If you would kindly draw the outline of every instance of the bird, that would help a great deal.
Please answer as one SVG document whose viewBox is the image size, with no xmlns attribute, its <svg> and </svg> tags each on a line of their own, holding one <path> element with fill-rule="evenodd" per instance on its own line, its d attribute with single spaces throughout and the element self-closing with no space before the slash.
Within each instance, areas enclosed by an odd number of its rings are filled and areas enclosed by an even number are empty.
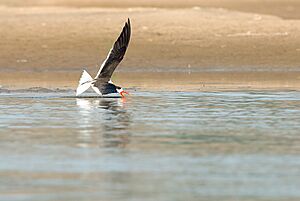
<svg viewBox="0 0 300 201">
<path fill-rule="evenodd" d="M 80 95 L 84 92 L 91 87 L 97 94 L 101 96 L 109 94 L 120 94 L 120 96 L 124 98 L 126 96 L 123 94 L 130 94 L 121 87 L 114 84 L 111 79 L 113 73 L 119 64 L 123 59 L 129 44 L 130 39 L 131 35 L 131 27 L 130 20 L 129 17 L 123 28 L 119 36 L 116 41 L 115 41 L 106 58 L 103 62 L 95 78 L 92 78 L 90 74 L 85 70 L 82 72 L 76 92 L 76 96 Z"/>
</svg>

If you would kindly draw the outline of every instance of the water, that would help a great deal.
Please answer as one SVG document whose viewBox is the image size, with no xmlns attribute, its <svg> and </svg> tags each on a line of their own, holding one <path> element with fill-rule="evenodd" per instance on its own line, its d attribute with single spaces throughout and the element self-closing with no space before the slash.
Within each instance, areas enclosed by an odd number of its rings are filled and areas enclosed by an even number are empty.
<svg viewBox="0 0 300 201">
<path fill-rule="evenodd" d="M 161 201 L 190 200 L 300 200 L 300 92 L 291 91 L 283 92 L 250 92 L 136 92 L 125 100 L 117 98 L 72 98 L 70 92 L 57 93 L 1 93 L 0 101 L 0 200 L 10 201 L 25 200 L 31 201 L 118 200 L 156 200 Z"/>
</svg>

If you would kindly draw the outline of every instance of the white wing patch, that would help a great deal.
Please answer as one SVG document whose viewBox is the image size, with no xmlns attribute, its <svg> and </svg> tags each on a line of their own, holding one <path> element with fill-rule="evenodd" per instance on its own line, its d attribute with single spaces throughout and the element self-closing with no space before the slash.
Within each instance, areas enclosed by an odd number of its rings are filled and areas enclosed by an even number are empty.
<svg viewBox="0 0 300 201">
<path fill-rule="evenodd" d="M 81 94 L 87 90 L 91 85 L 92 80 L 93 80 L 91 76 L 86 72 L 88 71 L 83 70 L 83 72 L 79 81 L 79 84 L 76 90 L 76 96 L 80 95 Z"/>
<path fill-rule="evenodd" d="M 86 70 L 83 70 L 83 72 L 79 81 L 79 83 L 80 85 L 93 80 L 93 79 Z"/>
<path fill-rule="evenodd" d="M 92 84 L 92 89 L 98 94 L 102 96 L 102 94 L 98 88 L 93 86 Z"/>
</svg>

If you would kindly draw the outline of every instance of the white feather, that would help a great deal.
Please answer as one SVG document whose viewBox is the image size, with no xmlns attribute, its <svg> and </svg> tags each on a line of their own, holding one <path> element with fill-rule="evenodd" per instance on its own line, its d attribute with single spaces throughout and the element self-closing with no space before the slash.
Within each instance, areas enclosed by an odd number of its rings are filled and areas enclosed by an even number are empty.
<svg viewBox="0 0 300 201">
<path fill-rule="evenodd" d="M 83 70 L 83 72 L 79 81 L 79 84 L 83 84 L 89 81 L 92 81 L 93 79 L 87 72 L 86 70 Z"/>
<path fill-rule="evenodd" d="M 98 94 L 102 96 L 102 94 L 98 88 L 93 86 L 92 84 L 92 89 Z"/>
<path fill-rule="evenodd" d="M 93 80 L 93 78 L 86 72 L 88 71 L 83 70 L 83 72 L 79 81 L 79 84 L 76 91 L 76 96 L 77 96 L 83 93 L 84 92 L 90 87 Z"/>
</svg>

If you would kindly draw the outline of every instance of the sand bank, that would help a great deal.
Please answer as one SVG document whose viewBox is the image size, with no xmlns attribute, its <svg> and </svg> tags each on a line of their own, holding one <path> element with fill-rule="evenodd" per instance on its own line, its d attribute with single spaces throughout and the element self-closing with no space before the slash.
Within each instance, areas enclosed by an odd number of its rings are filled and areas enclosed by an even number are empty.
<svg viewBox="0 0 300 201">
<path fill-rule="evenodd" d="M 132 93 L 137 90 L 173 91 L 217 91 L 240 90 L 300 90 L 300 72 L 196 72 L 189 74 L 190 73 L 166 72 L 119 72 L 113 75 L 113 81 L 117 84 L 127 89 Z M 77 86 L 80 72 L 5 72 L 0 74 L 1 86 L 0 91 L 4 89 L 27 89 L 31 87 L 42 87 L 46 89 L 66 89 L 75 90 Z"/>
<path fill-rule="evenodd" d="M 300 22 L 296 20 L 283 20 L 277 17 L 254 14 L 248 14 L 217 9 L 204 9 L 200 8 L 188 9 L 152 9 L 146 8 L 124 9 L 103 9 L 35 8 L 0 8 L 0 39 L 0 71 L 5 69 L 16 70 L 48 70 L 52 71 L 66 69 L 70 70 L 80 69 L 84 66 L 92 69 L 104 59 L 112 44 L 118 35 L 125 19 L 131 17 L 133 30 L 132 40 L 125 59 L 122 65 L 123 70 L 134 67 L 142 69 L 151 68 L 179 68 L 188 67 L 197 69 L 218 67 L 231 68 L 251 67 L 256 68 L 280 68 L 284 69 L 299 67 L 300 61 Z"/>
<path fill-rule="evenodd" d="M 123 8 L 82 8 L 50 7 L 0 7 L 0 85 L 23 88 L 30 86 L 61 87 L 73 87 L 77 85 L 78 77 L 83 67 L 94 75 L 120 31 L 126 18 L 131 17 L 133 31 L 131 43 L 125 58 L 117 70 L 120 74 L 114 75 L 122 85 L 130 87 L 138 86 L 156 89 L 160 87 L 157 83 L 164 84 L 166 89 L 181 90 L 186 87 L 192 90 L 199 90 L 204 86 L 231 88 L 241 87 L 264 88 L 286 88 L 299 89 L 300 83 L 299 77 L 300 63 L 300 21 L 284 19 L 275 16 L 247 13 L 223 9 L 194 7 L 190 8 L 149 8 L 145 7 Z M 165 78 L 162 82 L 157 78 Z M 61 76 L 56 78 L 61 72 Z"/>
<path fill-rule="evenodd" d="M 186 1 L 180 0 L 122 0 L 78 0 L 44 0 L 40 1 L 32 0 L 0 0 L 0 5 L 9 6 L 27 7 L 34 6 L 52 6 L 75 7 L 90 7 L 113 8 L 145 7 L 168 8 L 174 9 L 179 8 L 201 7 L 206 8 L 223 8 L 231 10 L 253 13 L 267 14 L 279 16 L 284 18 L 293 19 L 300 19 L 300 2 L 297 0 L 184 0 Z"/>
</svg>

